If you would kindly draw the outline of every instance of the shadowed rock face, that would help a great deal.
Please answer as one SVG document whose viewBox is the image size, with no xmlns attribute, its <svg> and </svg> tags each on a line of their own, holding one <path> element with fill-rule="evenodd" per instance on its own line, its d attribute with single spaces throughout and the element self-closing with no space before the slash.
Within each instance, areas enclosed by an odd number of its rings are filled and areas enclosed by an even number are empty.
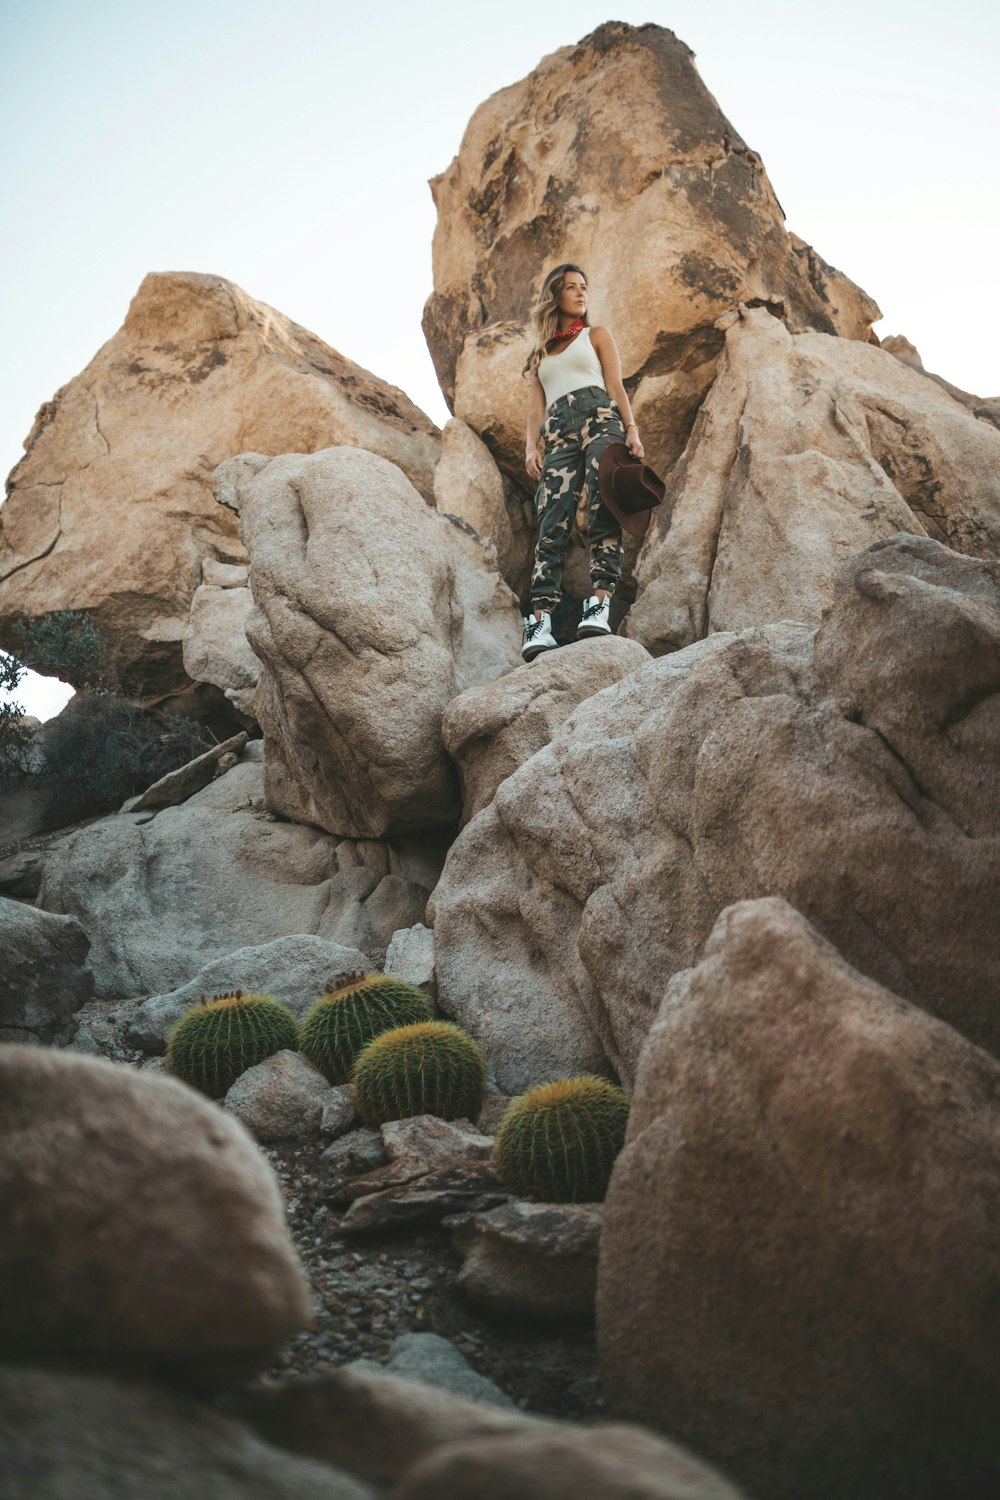
<svg viewBox="0 0 1000 1500">
<path fill-rule="evenodd" d="M 783 226 L 783 214 L 759 158 L 739 137 L 699 78 L 691 51 L 667 29 L 614 22 L 545 58 L 527 78 L 496 93 L 475 111 L 453 164 L 430 183 L 439 215 L 433 246 L 434 291 L 425 308 L 424 327 L 442 389 L 454 412 L 482 436 L 501 465 L 523 483 L 523 425 L 527 386 L 519 376 L 528 352 L 526 317 L 547 269 L 563 261 L 579 262 L 590 278 L 592 322 L 612 326 L 651 464 L 663 470 L 677 458 L 717 363 L 723 340 L 713 325 L 722 312 L 749 298 L 773 302 L 795 324 L 866 341 L 879 310 L 868 297 Z"/>
<path fill-rule="evenodd" d="M 859 974 L 786 902 L 768 899 L 736 904 L 721 914 L 697 967 L 674 977 L 642 1052 L 625 1149 L 616 1162 L 604 1213 L 598 1281 L 598 1337 L 606 1389 L 617 1411 L 660 1427 L 723 1466 L 753 1494 L 778 1500 L 853 1500 L 860 1495 L 977 1500 L 1000 1487 L 1000 1438 L 995 1417 L 1000 1391 L 1000 1279 L 994 1203 L 1000 1162 L 1000 1066 L 945 1025 Z"/>
<path fill-rule="evenodd" d="M 398 463 L 430 502 L 439 443 L 437 428 L 403 394 L 337 353 L 315 336 L 220 277 L 190 273 L 147 275 L 133 300 L 123 326 L 82 372 L 44 405 L 26 442 L 26 455 L 10 476 L 7 501 L 0 512 L 0 645 L 17 647 L 9 632 L 12 618 L 70 608 L 90 613 L 129 692 L 154 698 L 189 686 L 182 660 L 182 637 L 203 561 L 246 562 L 234 518 L 212 502 L 211 479 L 217 463 L 251 446 L 262 453 L 309 452 L 335 442 L 358 443 Z"/>
<path fill-rule="evenodd" d="M 858 556 L 840 573 L 836 598 L 818 633 L 790 622 L 733 635 L 719 634 L 642 668 L 582 704 L 541 751 L 507 778 L 453 844 L 433 900 L 439 1005 L 480 1038 L 507 1093 L 577 1071 L 613 1071 L 628 1082 L 670 975 L 693 964 L 720 910 L 735 901 L 776 894 L 794 904 L 858 969 L 949 1022 L 977 1044 L 1000 1054 L 995 913 L 1000 877 L 1000 804 L 994 743 L 1000 694 L 1000 565 L 963 557 L 926 538 L 895 536 Z"/>
<path fill-rule="evenodd" d="M 744 309 L 732 317 L 717 378 L 703 405 L 683 456 L 668 478 L 666 500 L 654 517 L 636 568 L 638 594 L 627 620 L 626 631 L 656 655 L 681 648 L 713 631 L 738 630 L 788 617 L 816 624 L 833 598 L 836 573 L 850 557 L 899 530 L 929 536 L 961 552 L 988 559 L 1000 552 L 1000 433 L 965 410 L 927 377 L 873 346 L 810 332 L 795 334 L 762 309 Z"/>
</svg>

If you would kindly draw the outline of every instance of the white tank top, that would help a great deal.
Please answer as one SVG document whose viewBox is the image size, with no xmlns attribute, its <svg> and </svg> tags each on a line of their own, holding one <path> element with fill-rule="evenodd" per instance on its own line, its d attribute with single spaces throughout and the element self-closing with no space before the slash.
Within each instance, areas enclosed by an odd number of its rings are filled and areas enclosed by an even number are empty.
<svg viewBox="0 0 1000 1500">
<path fill-rule="evenodd" d="M 547 407 L 570 392 L 585 387 L 596 386 L 606 390 L 606 384 L 599 358 L 590 341 L 590 327 L 585 327 L 561 353 L 544 355 L 538 365 L 537 372 L 543 387 Z"/>
</svg>

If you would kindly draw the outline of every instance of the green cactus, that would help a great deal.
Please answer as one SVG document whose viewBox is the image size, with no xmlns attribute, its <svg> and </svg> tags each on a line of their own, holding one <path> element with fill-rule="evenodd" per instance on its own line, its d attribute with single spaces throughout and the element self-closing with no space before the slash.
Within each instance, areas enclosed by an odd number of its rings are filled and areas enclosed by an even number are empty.
<svg viewBox="0 0 1000 1500">
<path fill-rule="evenodd" d="M 539 1086 L 511 1102 L 498 1127 L 493 1156 L 502 1181 L 520 1195 L 550 1202 L 595 1202 L 604 1199 L 614 1162 L 624 1143 L 629 1109 L 628 1099 L 620 1088 L 601 1077 L 583 1076 Z"/>
<path fill-rule="evenodd" d="M 418 987 L 395 976 L 357 973 L 344 977 L 312 1007 L 299 1027 L 299 1049 L 334 1085 L 350 1081 L 355 1059 L 375 1037 L 391 1029 L 428 1020 L 432 1014 L 429 1000 Z"/>
<path fill-rule="evenodd" d="M 180 1078 L 213 1098 L 221 1098 L 242 1073 L 282 1049 L 295 1050 L 297 1045 L 296 1019 L 290 1008 L 269 996 L 238 992 L 203 1000 L 176 1023 L 168 1039 L 167 1056 L 170 1068 Z"/>
<path fill-rule="evenodd" d="M 358 1111 L 368 1125 L 377 1126 L 385 1122 L 428 1113 L 447 1119 L 463 1117 L 474 1119 L 480 1108 L 486 1077 L 486 1058 L 476 1042 L 457 1025 L 440 1021 L 427 1021 L 390 1030 L 375 1039 L 358 1057 L 353 1075 Z"/>
</svg>

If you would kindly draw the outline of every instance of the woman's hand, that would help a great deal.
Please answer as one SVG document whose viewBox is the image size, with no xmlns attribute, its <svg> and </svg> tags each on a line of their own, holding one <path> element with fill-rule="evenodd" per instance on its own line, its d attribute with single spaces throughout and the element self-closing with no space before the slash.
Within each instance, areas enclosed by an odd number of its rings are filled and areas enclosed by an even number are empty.
<svg viewBox="0 0 1000 1500">
<path fill-rule="evenodd" d="M 531 479 L 536 482 L 539 480 L 541 471 L 541 458 L 537 449 L 538 448 L 526 450 L 525 461 L 525 467 L 528 474 Z"/>
<path fill-rule="evenodd" d="M 632 455 L 641 461 L 644 457 L 644 449 L 640 440 L 637 427 L 632 423 L 626 431 L 626 444 Z"/>
</svg>

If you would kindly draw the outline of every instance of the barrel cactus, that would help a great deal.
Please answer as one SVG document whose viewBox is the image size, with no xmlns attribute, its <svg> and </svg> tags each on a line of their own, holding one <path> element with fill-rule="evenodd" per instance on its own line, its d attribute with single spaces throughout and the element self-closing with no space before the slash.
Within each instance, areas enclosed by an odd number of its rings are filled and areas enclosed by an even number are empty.
<svg viewBox="0 0 1000 1500">
<path fill-rule="evenodd" d="M 349 1081 L 356 1058 L 375 1037 L 391 1029 L 428 1020 L 431 1015 L 431 1006 L 425 994 L 416 986 L 393 975 L 353 974 L 342 979 L 311 1008 L 299 1027 L 299 1050 L 336 1085 Z"/>
<path fill-rule="evenodd" d="M 474 1118 L 480 1109 L 486 1077 L 486 1058 L 476 1042 L 456 1024 L 440 1021 L 427 1021 L 390 1030 L 375 1039 L 359 1056 L 354 1069 L 353 1080 L 359 1113 L 368 1125 L 377 1126 L 385 1122 L 430 1113 L 447 1120 L 461 1117 Z"/>
<path fill-rule="evenodd" d="M 621 1088 L 600 1077 L 582 1076 L 536 1087 L 513 1101 L 502 1118 L 496 1136 L 494 1156 L 500 1178 L 519 1195 L 550 1202 L 592 1202 L 604 1199 L 614 1162 L 624 1143 L 630 1103 Z"/>
<path fill-rule="evenodd" d="M 236 992 L 211 999 L 204 999 L 177 1022 L 167 1041 L 167 1057 L 170 1068 L 178 1077 L 212 1097 L 221 1098 L 242 1073 L 282 1049 L 297 1049 L 297 1031 L 295 1015 L 287 1006 L 268 996 Z"/>
</svg>

